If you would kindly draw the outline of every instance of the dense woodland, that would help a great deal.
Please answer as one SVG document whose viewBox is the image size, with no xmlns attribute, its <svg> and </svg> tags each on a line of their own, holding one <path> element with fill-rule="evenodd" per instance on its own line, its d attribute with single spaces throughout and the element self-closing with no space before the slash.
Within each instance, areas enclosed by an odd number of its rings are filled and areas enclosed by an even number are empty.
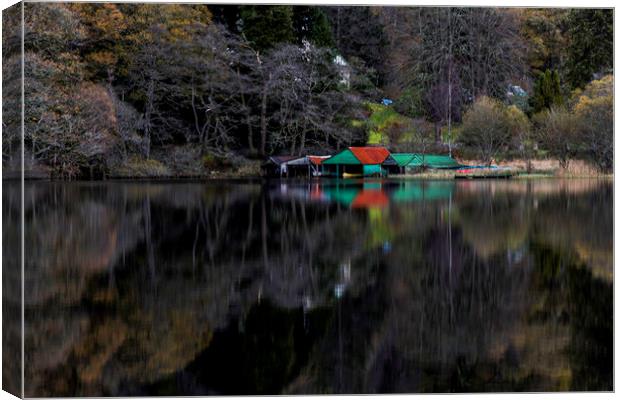
<svg viewBox="0 0 620 400">
<path fill-rule="evenodd" d="M 595 9 L 554 9 L 284 6 L 74 3 L 26 3 L 24 11 L 25 127 L 25 160 L 27 167 L 61 179 L 115 176 L 173 176 L 204 175 L 224 167 L 241 174 L 247 166 L 272 154 L 326 154 L 350 145 L 385 144 L 392 150 L 451 152 L 459 157 L 491 162 L 505 158 L 557 158 L 565 168 L 572 159 L 585 159 L 605 173 L 613 166 L 613 10 Z M 21 8 L 17 5 L 3 12 L 3 165 L 6 171 L 19 163 L 20 144 Z M 380 103 L 384 97 L 394 101 L 388 105 Z"/>
</svg>

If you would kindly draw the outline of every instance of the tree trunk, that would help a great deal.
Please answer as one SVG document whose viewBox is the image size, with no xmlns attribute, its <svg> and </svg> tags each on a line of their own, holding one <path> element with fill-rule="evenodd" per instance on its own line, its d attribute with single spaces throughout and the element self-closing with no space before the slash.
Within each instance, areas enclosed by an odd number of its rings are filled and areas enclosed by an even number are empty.
<svg viewBox="0 0 620 400">
<path fill-rule="evenodd" d="M 300 156 L 303 155 L 304 149 L 305 151 L 305 145 L 306 135 L 305 124 L 304 126 L 304 130 L 302 131 L 302 135 L 300 140 L 299 153 Z"/>
<path fill-rule="evenodd" d="M 268 89 L 268 85 L 269 84 L 265 83 L 261 99 L 261 134 L 260 153 L 263 157 L 266 153 L 267 128 L 267 103 Z M 269 80 L 271 80 L 271 74 L 269 74 Z"/>
<path fill-rule="evenodd" d="M 250 112 L 247 107 L 244 94 L 241 89 L 241 98 L 242 106 L 244 110 L 246 118 L 247 132 L 247 138 L 249 150 L 251 154 L 254 154 L 256 150 L 253 143 L 253 132 L 250 114 Z M 237 68 L 237 75 L 240 83 L 240 75 L 239 68 Z"/>
<path fill-rule="evenodd" d="M 247 137 L 249 149 L 251 154 L 255 154 L 256 150 L 253 143 L 253 132 L 250 114 L 250 113 L 246 108 L 245 97 L 242 93 L 241 98 L 244 109 L 246 109 L 246 122 L 248 133 L 248 137 Z"/>
<path fill-rule="evenodd" d="M 441 122 L 437 121 L 439 122 L 435 122 L 435 144 L 439 145 L 441 142 Z"/>
<path fill-rule="evenodd" d="M 151 128 L 152 130 L 151 121 L 154 105 L 154 81 L 152 78 L 148 81 L 147 90 L 147 99 L 145 111 L 144 131 L 145 135 L 145 155 L 148 160 L 150 158 L 151 136 Z"/>
</svg>

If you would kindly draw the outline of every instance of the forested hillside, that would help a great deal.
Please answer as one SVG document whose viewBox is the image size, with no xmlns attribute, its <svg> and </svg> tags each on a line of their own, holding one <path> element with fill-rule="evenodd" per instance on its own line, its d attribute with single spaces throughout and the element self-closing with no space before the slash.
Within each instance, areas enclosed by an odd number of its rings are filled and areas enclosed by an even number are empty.
<svg viewBox="0 0 620 400">
<path fill-rule="evenodd" d="M 60 178 L 96 178 L 114 176 L 202 176 L 223 168 L 240 174 L 269 154 L 326 154 L 346 146 L 380 142 L 394 150 L 426 148 L 489 161 L 502 157 L 554 157 L 566 164 L 573 158 L 585 159 L 603 171 L 611 170 L 613 159 L 613 10 L 559 9 L 264 6 L 222 5 L 73 3 L 24 3 L 25 163 L 31 173 Z M 18 165 L 21 136 L 20 82 L 21 72 L 21 5 L 3 11 L 3 167 L 6 172 Z M 379 105 L 383 98 L 394 101 L 389 105 Z M 388 112 L 385 119 L 376 112 Z"/>
</svg>

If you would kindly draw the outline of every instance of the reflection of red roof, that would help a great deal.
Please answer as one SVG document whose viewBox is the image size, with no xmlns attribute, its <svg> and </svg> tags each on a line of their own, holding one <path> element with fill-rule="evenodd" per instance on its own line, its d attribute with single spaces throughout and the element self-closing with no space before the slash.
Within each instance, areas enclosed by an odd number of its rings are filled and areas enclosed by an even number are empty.
<svg viewBox="0 0 620 400">
<path fill-rule="evenodd" d="M 323 198 L 323 193 L 321 187 L 317 184 L 312 186 L 310 193 L 310 199 L 315 200 L 319 200 Z"/>
<path fill-rule="evenodd" d="M 357 208 L 365 208 L 384 207 L 389 204 L 389 199 L 383 191 L 379 190 L 362 190 L 354 199 L 352 203 L 352 207 Z"/>
<path fill-rule="evenodd" d="M 312 163 L 316 165 L 320 165 L 323 161 L 329 158 L 331 156 L 308 156 L 308 157 L 311 162 Z"/>
<path fill-rule="evenodd" d="M 349 147 L 350 150 L 355 156 L 362 164 L 380 164 L 384 162 L 390 154 L 386 148 L 382 147 Z"/>
</svg>

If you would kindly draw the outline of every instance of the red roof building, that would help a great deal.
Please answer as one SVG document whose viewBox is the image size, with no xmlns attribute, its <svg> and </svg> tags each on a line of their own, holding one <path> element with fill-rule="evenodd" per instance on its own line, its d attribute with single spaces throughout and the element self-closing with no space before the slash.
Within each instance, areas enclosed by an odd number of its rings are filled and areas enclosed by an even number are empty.
<svg viewBox="0 0 620 400">
<path fill-rule="evenodd" d="M 369 165 L 376 164 L 380 164 L 384 162 L 390 155 L 389 151 L 383 147 L 349 147 L 350 150 L 359 161 L 363 164 Z"/>
</svg>

